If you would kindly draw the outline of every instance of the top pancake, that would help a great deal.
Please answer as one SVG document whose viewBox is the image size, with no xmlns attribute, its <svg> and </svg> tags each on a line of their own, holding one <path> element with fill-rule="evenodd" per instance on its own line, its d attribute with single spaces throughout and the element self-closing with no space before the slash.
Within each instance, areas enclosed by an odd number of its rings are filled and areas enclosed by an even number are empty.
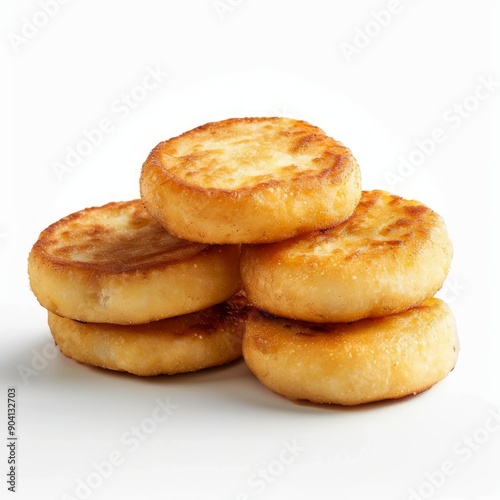
<svg viewBox="0 0 500 500">
<path fill-rule="evenodd" d="M 320 129 L 305 122 L 286 118 L 242 118 L 209 123 L 159 144 L 150 154 L 143 167 L 141 177 L 141 195 L 146 206 L 157 220 L 174 235 L 194 241 L 210 243 L 270 242 L 277 241 L 305 232 L 334 225 L 344 220 L 351 214 L 359 200 L 361 190 L 359 168 L 350 151 L 344 146 L 328 136 Z"/>
<path fill-rule="evenodd" d="M 238 267 L 239 248 L 232 246 L 211 246 L 182 240 L 166 232 L 145 210 L 140 199 L 126 202 L 113 202 L 101 207 L 90 208 L 67 216 L 44 230 L 33 247 L 28 260 L 31 287 L 41 304 L 56 314 L 81 321 L 123 324 L 142 323 L 196 311 L 225 300 L 235 292 L 239 286 Z"/>
<path fill-rule="evenodd" d="M 351 218 L 333 228 L 317 231 L 275 244 L 246 246 L 242 249 L 241 266 L 242 279 L 250 301 L 262 309 L 277 315 L 309 321 L 324 322 L 347 322 L 401 312 L 433 296 L 441 287 L 448 273 L 452 256 L 452 245 L 441 217 L 420 202 L 401 198 L 382 191 L 368 191 L 363 193 L 362 199 Z"/>
<path fill-rule="evenodd" d="M 202 126 L 166 142 L 163 147 L 160 156 L 164 164 L 172 175 L 187 183 L 200 186 L 206 189 L 212 188 L 229 190 L 253 187 L 271 181 L 292 181 L 315 174 L 332 168 L 339 181 L 343 171 L 341 167 L 342 157 L 347 155 L 346 148 L 328 137 L 317 128 L 303 122 L 284 118 L 268 119 L 248 118 L 227 120 Z"/>
</svg>

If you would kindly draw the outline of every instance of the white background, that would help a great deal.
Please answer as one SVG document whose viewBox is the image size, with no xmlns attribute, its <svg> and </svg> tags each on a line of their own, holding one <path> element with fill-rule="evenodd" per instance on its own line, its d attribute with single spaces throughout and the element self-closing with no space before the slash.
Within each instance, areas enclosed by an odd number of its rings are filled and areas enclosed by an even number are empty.
<svg viewBox="0 0 500 500">
<path fill-rule="evenodd" d="M 69 1 L 45 15 L 39 1 L 2 2 L 1 22 L 0 277 L 1 407 L 0 416 L 0 498 L 7 498 L 7 387 L 17 387 L 17 499 L 93 498 L 251 499 L 500 499 L 500 425 L 492 422 L 500 407 L 500 379 L 497 311 L 498 247 L 493 240 L 499 226 L 493 201 L 499 186 L 498 168 L 499 84 L 492 84 L 489 94 L 480 88 L 481 101 L 473 97 L 484 80 L 500 81 L 498 42 L 499 8 L 491 0 L 430 1 L 220 0 L 218 10 L 213 0 Z M 456 249 L 453 266 L 442 295 L 451 305 L 457 318 L 462 348 L 456 369 L 442 382 L 419 397 L 351 409 L 294 404 L 272 393 L 259 384 L 242 362 L 196 374 L 142 379 L 83 366 L 53 353 L 45 313 L 29 290 L 26 269 L 27 253 L 43 228 L 67 214 L 89 206 L 138 197 L 138 180 L 142 162 L 158 142 L 205 122 L 231 116 L 286 115 L 311 121 L 351 148 L 362 169 L 365 189 L 382 188 L 425 202 L 444 216 Z M 110 130 L 71 171 L 57 175 L 53 167 L 105 120 Z M 391 185 L 388 176 L 439 128 L 442 139 L 413 170 Z M 156 425 L 157 398 L 177 406 L 168 419 Z M 95 468 L 111 456 L 121 456 L 120 464 L 98 477 Z M 146 91 L 137 88 L 152 69 L 159 80 Z M 129 440 L 135 426 L 149 431 L 139 443 Z M 124 103 L 125 94 L 136 96 L 131 106 Z M 295 455 L 283 452 L 287 444 L 296 447 Z M 459 117 L 457 106 L 466 105 L 466 116 Z M 92 490 L 76 487 L 90 479 Z M 379 14 L 391 6 L 393 15 Z M 356 49 L 348 57 L 347 43 Z"/>
</svg>

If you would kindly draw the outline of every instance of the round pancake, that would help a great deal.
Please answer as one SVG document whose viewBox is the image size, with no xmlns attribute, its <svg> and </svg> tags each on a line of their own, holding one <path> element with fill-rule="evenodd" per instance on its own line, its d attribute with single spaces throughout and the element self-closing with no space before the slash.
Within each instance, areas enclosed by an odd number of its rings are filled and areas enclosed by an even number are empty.
<svg viewBox="0 0 500 500">
<path fill-rule="evenodd" d="M 57 315 L 81 321 L 123 324 L 138 324 L 197 311 L 226 300 L 239 289 L 239 247 L 232 245 L 206 245 L 182 240 L 166 232 L 146 211 L 139 199 L 125 202 L 115 202 L 99 207 L 89 208 L 65 217 L 44 230 L 30 252 L 28 266 L 31 288 L 41 305 Z"/>
<path fill-rule="evenodd" d="M 190 372 L 227 363 L 241 357 L 241 343 L 244 327 L 244 320 L 248 307 L 244 295 L 238 294 L 227 301 L 198 312 L 140 325 L 119 325 L 91 323 L 84 323 L 61 317 L 49 312 L 48 317 L 49 326 L 54 339 L 64 355 L 81 363 L 108 369 L 128 372 L 136 375 L 145 376 Z"/>
<path fill-rule="evenodd" d="M 273 117 L 269 118 L 236 118 L 206 124 L 159 144 L 150 154 L 143 166 L 140 181 L 142 199 L 150 212 L 167 230 L 178 237 L 206 243 L 242 243 L 279 241 L 304 232 L 335 225 L 351 215 L 361 196 L 360 170 L 349 149 L 328 136 L 320 129 L 303 121 Z"/>
<path fill-rule="evenodd" d="M 274 317 L 266 316 L 255 310 L 248 316 L 243 343 L 243 356 L 248 366 L 264 386 L 281 395 L 293 400 L 307 400 L 317 403 L 331 403 L 343 405 L 354 405 L 389 399 L 399 398 L 424 391 L 443 379 L 454 367 L 458 356 L 459 346 L 454 317 L 449 307 L 442 300 L 431 298 L 420 305 L 400 314 L 350 323 L 327 324 L 309 323 Z"/>
<path fill-rule="evenodd" d="M 283 242 L 265 245 L 243 245 L 241 257 L 241 275 L 249 300 L 259 308 L 275 315 L 316 322 L 348 322 L 370 317 L 378 317 L 401 312 L 433 296 L 441 287 L 448 273 L 452 257 L 452 245 L 441 216 L 417 201 L 412 201 L 381 191 L 364 191 L 362 198 L 352 217 L 336 227 L 303 235 Z"/>
</svg>

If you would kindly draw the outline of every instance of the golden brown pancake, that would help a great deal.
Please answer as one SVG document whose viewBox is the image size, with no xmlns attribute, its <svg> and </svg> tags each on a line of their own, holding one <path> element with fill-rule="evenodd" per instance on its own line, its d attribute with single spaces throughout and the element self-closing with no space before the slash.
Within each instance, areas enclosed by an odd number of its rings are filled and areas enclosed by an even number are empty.
<svg viewBox="0 0 500 500">
<path fill-rule="evenodd" d="M 48 319 L 51 332 L 57 344 L 64 355 L 81 363 L 113 370 L 125 371 L 137 375 L 146 376 L 190 372 L 227 363 L 241 357 L 241 344 L 244 326 L 244 320 L 248 307 L 245 297 L 241 293 L 234 296 L 227 301 L 198 312 L 140 325 L 117 325 L 101 323 L 84 323 L 61 317 L 49 312 Z"/>
<path fill-rule="evenodd" d="M 143 166 L 141 177 L 141 196 L 145 205 L 157 221 L 170 232 L 178 237 L 205 243 L 273 242 L 313 230 L 333 226 L 349 217 L 358 203 L 361 192 L 359 167 L 349 149 L 327 135 L 320 129 L 303 121 L 275 117 L 271 118 L 236 118 L 206 124 L 159 144 L 150 154 Z"/>
<path fill-rule="evenodd" d="M 226 300 L 239 289 L 239 247 L 232 245 L 207 245 L 182 240 L 166 232 L 146 211 L 139 199 L 125 202 L 115 202 L 99 207 L 89 208 L 65 217 L 44 230 L 30 252 L 28 266 L 31 288 L 42 306 L 55 314 L 80 321 L 125 324 L 138 324 L 197 311 Z"/>
<path fill-rule="evenodd" d="M 250 369 L 267 388 L 292 400 L 307 400 L 317 403 L 331 403 L 345 405 L 354 405 L 389 399 L 399 398 L 424 391 L 443 379 L 454 367 L 458 356 L 459 346 L 454 317 L 450 309 L 444 302 L 433 298 L 414 308 L 402 313 L 381 318 L 363 320 L 351 323 L 309 323 L 265 315 L 255 310 L 248 316 L 243 344 L 243 356 Z"/>
<path fill-rule="evenodd" d="M 452 245 L 441 217 L 418 201 L 410 201 L 383 191 L 366 191 L 351 218 L 336 227 L 307 234 L 278 243 L 263 245 L 243 245 L 241 257 L 241 275 L 249 300 L 259 308 L 276 315 L 314 322 L 348 322 L 370 317 L 379 317 L 404 311 L 433 296 L 441 287 L 448 273 L 452 257 Z"/>
</svg>

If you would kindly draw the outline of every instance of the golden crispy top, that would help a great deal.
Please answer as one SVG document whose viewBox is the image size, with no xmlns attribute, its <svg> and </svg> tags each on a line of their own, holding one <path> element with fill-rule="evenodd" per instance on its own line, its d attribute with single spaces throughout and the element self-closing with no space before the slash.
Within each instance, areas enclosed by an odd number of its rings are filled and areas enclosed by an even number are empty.
<svg viewBox="0 0 500 500">
<path fill-rule="evenodd" d="M 236 118 L 206 124 L 159 144 L 157 148 L 159 156 L 164 167 L 170 174 L 185 183 L 207 189 L 238 189 L 273 182 L 297 179 L 304 176 L 319 175 L 325 171 L 338 173 L 341 180 L 346 170 L 353 168 L 354 160 L 349 150 L 343 145 L 326 135 L 322 130 L 303 121 L 286 118 Z"/>
<path fill-rule="evenodd" d="M 113 202 L 101 207 L 88 208 L 70 215 L 53 224 L 43 231 L 34 246 L 34 250 L 43 252 L 46 259 L 63 264 L 90 266 L 102 270 L 124 271 L 155 266 L 189 258 L 197 254 L 209 245 L 191 242 L 177 238 L 166 231 L 155 221 L 143 207 L 141 199 L 124 202 Z"/>
<path fill-rule="evenodd" d="M 429 208 L 417 201 L 407 200 L 383 191 L 363 191 L 361 200 L 350 219 L 332 228 L 313 232 L 276 245 L 276 247 L 288 251 L 289 257 L 304 255 L 321 258 L 326 256 L 333 257 L 339 261 L 347 261 L 355 259 L 367 259 L 405 247 L 417 247 L 428 240 L 432 231 L 437 227 L 444 225 L 440 216 Z"/>
</svg>

